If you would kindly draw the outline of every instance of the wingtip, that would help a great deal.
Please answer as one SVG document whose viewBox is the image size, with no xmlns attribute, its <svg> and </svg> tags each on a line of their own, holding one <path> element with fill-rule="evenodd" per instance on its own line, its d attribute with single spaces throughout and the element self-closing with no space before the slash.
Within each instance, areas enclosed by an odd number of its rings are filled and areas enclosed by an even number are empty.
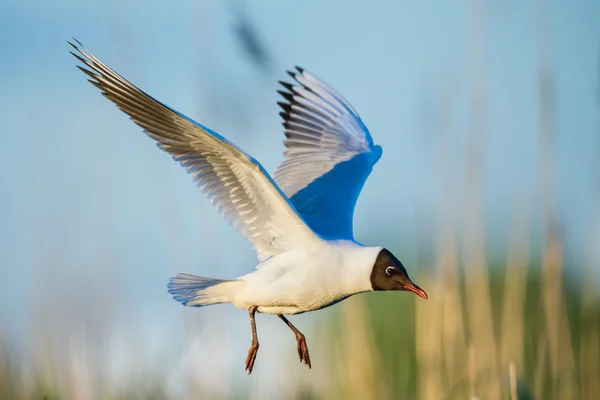
<svg viewBox="0 0 600 400">
<path fill-rule="evenodd" d="M 284 111 L 282 112 L 288 113 L 291 109 L 291 105 L 289 103 L 285 102 L 277 102 L 277 105 Z"/>
<path fill-rule="evenodd" d="M 293 95 L 291 93 L 280 90 L 277 91 L 277 92 L 288 101 L 291 102 L 293 101 Z"/>
<path fill-rule="evenodd" d="M 78 40 L 73 37 L 72 40 L 73 41 L 67 40 L 67 42 L 72 48 L 76 50 L 76 53 L 80 54 L 87 58 L 89 58 L 89 54 L 91 54 L 91 52 Z M 79 56 L 72 51 L 69 52 L 76 57 L 81 59 Z"/>
<path fill-rule="evenodd" d="M 301 75 L 302 74 L 304 73 L 304 68 L 301 67 L 296 65 L 295 67 Z"/>
<path fill-rule="evenodd" d="M 288 90 L 288 91 L 293 92 L 293 85 L 287 82 L 283 81 L 279 81 L 277 82 Z"/>
<path fill-rule="evenodd" d="M 76 65 L 77 68 L 87 75 L 94 79 L 97 79 L 98 76 L 93 72 L 79 65 Z"/>
<path fill-rule="evenodd" d="M 73 52 L 74 51 L 69 51 L 69 53 L 75 57 L 78 60 L 82 63 L 89 66 L 85 59 L 78 54 Z"/>
<path fill-rule="evenodd" d="M 73 47 L 77 49 L 78 49 L 78 46 L 84 48 L 84 47 L 81 42 L 74 37 L 70 38 L 72 39 L 70 40 L 67 40 L 67 43 Z M 76 45 L 70 41 L 72 40 L 73 41 L 77 43 L 77 45 Z"/>
</svg>

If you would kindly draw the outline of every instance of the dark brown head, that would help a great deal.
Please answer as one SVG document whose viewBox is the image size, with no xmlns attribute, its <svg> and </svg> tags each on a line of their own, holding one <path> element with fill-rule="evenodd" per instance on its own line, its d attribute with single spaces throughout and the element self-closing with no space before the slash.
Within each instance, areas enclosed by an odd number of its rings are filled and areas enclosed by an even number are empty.
<svg viewBox="0 0 600 400">
<path fill-rule="evenodd" d="M 379 253 L 374 264 L 370 277 L 373 290 L 385 290 L 410 291 L 423 298 L 428 299 L 426 292 L 411 281 L 405 268 L 401 262 L 390 252 L 386 249 L 382 249 Z"/>
</svg>

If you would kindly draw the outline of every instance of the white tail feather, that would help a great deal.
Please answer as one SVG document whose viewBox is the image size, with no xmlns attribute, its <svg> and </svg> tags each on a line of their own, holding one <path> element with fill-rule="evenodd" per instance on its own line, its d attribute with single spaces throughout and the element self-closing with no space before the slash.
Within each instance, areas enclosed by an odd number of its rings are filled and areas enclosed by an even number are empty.
<svg viewBox="0 0 600 400">
<path fill-rule="evenodd" d="M 178 274 L 177 276 L 170 279 L 170 283 L 167 286 L 174 299 L 180 302 L 185 306 L 194 306 L 198 307 L 222 303 L 229 303 L 230 299 L 228 295 L 228 291 L 223 289 L 230 283 L 239 282 L 235 280 L 225 280 L 201 277 L 187 274 Z"/>
</svg>

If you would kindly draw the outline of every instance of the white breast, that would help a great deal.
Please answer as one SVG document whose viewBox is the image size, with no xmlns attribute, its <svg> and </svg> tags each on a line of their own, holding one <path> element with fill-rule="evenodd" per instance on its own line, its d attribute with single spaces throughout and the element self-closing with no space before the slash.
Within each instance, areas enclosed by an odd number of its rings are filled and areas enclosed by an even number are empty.
<svg viewBox="0 0 600 400">
<path fill-rule="evenodd" d="M 306 250 L 293 250 L 271 258 L 260 264 L 257 271 L 239 278 L 245 282 L 244 286 L 235 296 L 233 304 L 244 309 L 258 305 L 258 311 L 275 314 L 295 314 L 322 308 L 342 300 L 353 294 L 371 290 L 370 275 L 376 258 L 381 248 L 377 247 L 364 247 L 354 242 L 344 241 L 342 242 L 323 242 L 322 246 Z"/>
</svg>

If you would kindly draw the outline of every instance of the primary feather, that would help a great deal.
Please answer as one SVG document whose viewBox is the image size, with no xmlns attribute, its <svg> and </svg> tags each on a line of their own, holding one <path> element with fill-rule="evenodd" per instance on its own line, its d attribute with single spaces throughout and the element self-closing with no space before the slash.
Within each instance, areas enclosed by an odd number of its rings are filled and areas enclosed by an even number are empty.
<svg viewBox="0 0 600 400">
<path fill-rule="evenodd" d="M 307 247 L 320 240 L 297 214 L 287 198 L 259 163 L 228 140 L 204 126 L 192 120 L 151 97 L 120 76 L 77 42 L 79 46 L 70 43 L 79 54 L 71 53 L 88 68 L 78 67 L 93 79 L 89 81 L 102 91 L 103 95 L 112 101 L 151 137 L 156 141 L 159 148 L 167 152 L 189 172 L 197 184 L 225 218 L 254 245 L 260 261 L 290 249 Z"/>
<path fill-rule="evenodd" d="M 352 106 L 336 91 L 319 79 L 301 68 L 297 68 L 297 72 L 289 72 L 299 85 L 291 85 L 284 82 L 280 82 L 287 90 L 278 92 L 287 100 L 278 104 L 282 107 L 286 139 L 285 159 L 273 174 L 275 180 L 310 227 L 321 236 L 328 239 L 344 239 L 353 240 L 353 215 L 355 205 L 361 190 L 374 165 L 381 156 L 381 147 L 373 144 L 370 133 Z"/>
</svg>

